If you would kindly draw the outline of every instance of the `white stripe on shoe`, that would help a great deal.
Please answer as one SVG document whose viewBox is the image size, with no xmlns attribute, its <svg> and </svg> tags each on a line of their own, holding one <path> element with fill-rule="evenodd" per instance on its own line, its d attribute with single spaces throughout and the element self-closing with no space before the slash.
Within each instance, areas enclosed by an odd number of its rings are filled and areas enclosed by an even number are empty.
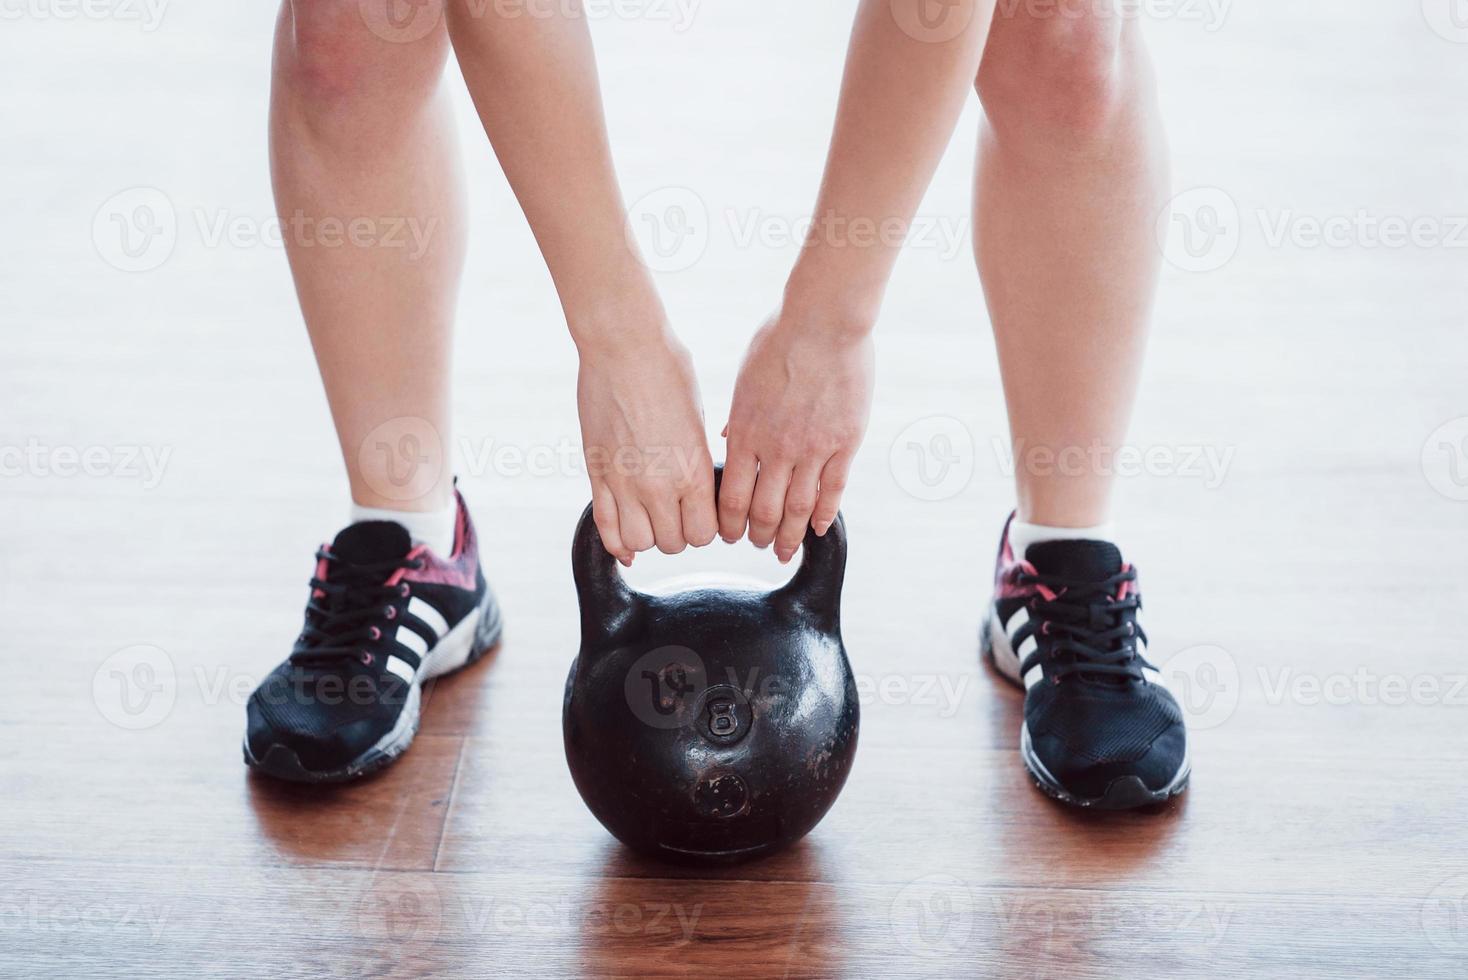
<svg viewBox="0 0 1468 980">
<path fill-rule="evenodd" d="M 389 671 L 410 684 L 415 680 L 415 670 L 406 661 L 395 655 L 389 655 L 386 666 Z"/>
<path fill-rule="evenodd" d="M 396 631 L 395 636 L 396 641 L 409 649 L 422 658 L 428 651 L 428 643 L 417 633 L 405 626 L 399 626 Z"/>
<path fill-rule="evenodd" d="M 413 596 L 407 607 L 407 612 L 420 620 L 431 628 L 436 636 L 442 638 L 449 630 L 449 624 L 440 612 L 421 597 Z"/>
<path fill-rule="evenodd" d="M 1029 622 L 1027 607 L 1021 606 L 1012 614 L 1009 619 L 1004 625 L 1004 630 L 1013 643 L 1014 636 L 1020 628 Z"/>
</svg>

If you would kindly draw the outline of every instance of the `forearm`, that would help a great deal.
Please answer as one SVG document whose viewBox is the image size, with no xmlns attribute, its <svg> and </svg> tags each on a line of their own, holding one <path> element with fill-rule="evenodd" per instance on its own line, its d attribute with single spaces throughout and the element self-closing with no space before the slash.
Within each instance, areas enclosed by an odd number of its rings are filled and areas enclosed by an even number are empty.
<svg viewBox="0 0 1468 980">
<path fill-rule="evenodd" d="M 626 336 L 640 330 L 655 336 L 664 328 L 663 312 L 652 282 L 624 232 L 624 206 L 617 184 L 604 119 L 594 55 L 586 19 L 578 4 L 504 5 L 448 0 L 449 26 L 455 49 L 481 120 L 547 262 L 575 340 L 581 349 L 626 344 L 643 338 Z"/>
<path fill-rule="evenodd" d="M 931 0 L 862 0 L 851 38 L 832 141 L 809 236 L 787 283 L 783 318 L 860 336 L 870 332 L 907 230 L 946 147 L 977 75 L 995 0 L 951 0 L 938 26 L 927 30 L 918 15 L 931 7 Z"/>
</svg>

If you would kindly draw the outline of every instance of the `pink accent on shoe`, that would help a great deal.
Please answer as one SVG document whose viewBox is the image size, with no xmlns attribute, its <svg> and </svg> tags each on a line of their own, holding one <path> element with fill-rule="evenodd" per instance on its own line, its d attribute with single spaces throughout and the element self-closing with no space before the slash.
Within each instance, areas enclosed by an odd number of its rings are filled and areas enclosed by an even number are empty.
<svg viewBox="0 0 1468 980">
<path fill-rule="evenodd" d="M 326 557 L 322 557 L 317 560 L 314 578 L 323 581 L 327 580 L 329 563 Z M 329 543 L 324 543 L 320 549 L 320 554 L 327 555 L 331 552 Z M 324 592 L 318 588 L 312 591 L 312 598 L 320 598 L 324 596 Z"/>
<path fill-rule="evenodd" d="M 1004 599 L 1023 598 L 1033 594 L 1034 590 L 1033 586 L 1021 584 L 1018 579 L 1018 574 L 1022 567 L 1018 565 L 1011 565 L 996 583 L 995 594 L 995 599 Z"/>
<path fill-rule="evenodd" d="M 418 546 L 411 551 L 408 557 L 422 562 L 424 567 L 417 569 L 401 569 L 387 584 L 395 584 L 403 578 L 410 582 L 451 585 L 460 588 L 472 590 L 476 587 L 479 565 L 476 533 L 462 496 L 455 491 L 457 505 L 455 550 L 452 558 L 439 557 L 425 546 Z"/>
<path fill-rule="evenodd" d="M 1024 598 L 1034 594 L 1034 586 L 1019 582 L 1022 574 L 1034 575 L 1036 571 L 1033 565 L 1027 560 L 1016 560 L 1009 539 L 1009 527 L 1014 518 L 1013 512 L 1005 524 L 996 567 L 995 580 L 995 600 Z"/>
<path fill-rule="evenodd" d="M 1126 599 L 1130 595 L 1137 591 L 1135 581 L 1123 581 L 1116 597 L 1114 601 L 1121 601 Z M 1123 563 L 1121 570 L 1123 574 L 1133 571 L 1133 566 L 1129 563 Z"/>
</svg>

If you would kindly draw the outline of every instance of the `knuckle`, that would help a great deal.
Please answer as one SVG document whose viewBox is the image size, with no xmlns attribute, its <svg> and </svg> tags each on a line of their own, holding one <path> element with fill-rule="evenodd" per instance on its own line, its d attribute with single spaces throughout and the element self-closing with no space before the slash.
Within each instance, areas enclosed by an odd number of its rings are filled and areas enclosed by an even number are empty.
<svg viewBox="0 0 1468 980">
<path fill-rule="evenodd" d="M 747 513 L 749 505 L 748 495 L 730 491 L 720 493 L 719 508 L 724 514 L 735 515 Z"/>
<path fill-rule="evenodd" d="M 783 513 L 778 507 L 768 504 L 756 504 L 749 511 L 751 523 L 756 523 L 762 526 L 771 527 L 779 521 Z"/>
<path fill-rule="evenodd" d="M 796 495 L 792 494 L 786 501 L 786 515 L 792 518 L 798 519 L 810 514 L 814 509 L 816 502 L 816 497 L 805 494 Z"/>
</svg>

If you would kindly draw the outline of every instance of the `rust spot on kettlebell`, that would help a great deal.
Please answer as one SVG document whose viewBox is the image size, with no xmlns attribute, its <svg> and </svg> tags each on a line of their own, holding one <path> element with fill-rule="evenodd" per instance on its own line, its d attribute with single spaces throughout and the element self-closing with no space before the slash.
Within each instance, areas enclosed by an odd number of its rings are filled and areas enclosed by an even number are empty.
<svg viewBox="0 0 1468 980">
<path fill-rule="evenodd" d="M 725 773 L 707 777 L 699 781 L 695 791 L 695 799 L 699 810 L 710 817 L 727 818 L 738 816 L 749 809 L 749 790 L 743 779 L 732 773 Z"/>
</svg>

